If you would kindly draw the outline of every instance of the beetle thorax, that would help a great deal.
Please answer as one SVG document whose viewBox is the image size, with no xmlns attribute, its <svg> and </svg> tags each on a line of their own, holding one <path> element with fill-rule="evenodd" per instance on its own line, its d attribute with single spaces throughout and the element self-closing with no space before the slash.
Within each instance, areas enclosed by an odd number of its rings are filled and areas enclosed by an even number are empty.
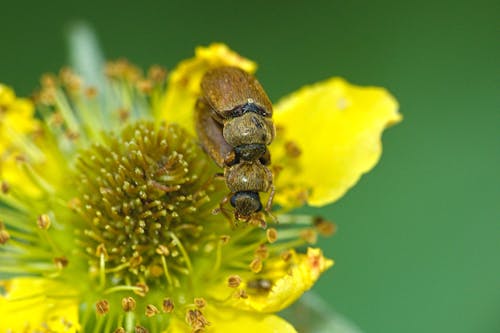
<svg viewBox="0 0 500 333">
<path fill-rule="evenodd" d="M 229 119 L 224 123 L 223 134 L 224 138 L 230 145 L 234 147 L 247 144 L 262 144 L 269 145 L 273 138 L 273 129 L 266 119 L 265 117 L 252 112 L 248 112 L 239 117 Z"/>
</svg>

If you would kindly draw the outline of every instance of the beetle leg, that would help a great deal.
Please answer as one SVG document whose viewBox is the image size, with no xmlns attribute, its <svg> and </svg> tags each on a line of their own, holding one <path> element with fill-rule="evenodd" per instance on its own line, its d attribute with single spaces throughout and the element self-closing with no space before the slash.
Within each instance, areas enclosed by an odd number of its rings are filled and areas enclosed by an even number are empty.
<svg viewBox="0 0 500 333">
<path fill-rule="evenodd" d="M 265 219 L 262 213 L 260 212 L 256 213 L 255 213 L 248 217 L 247 216 L 246 222 L 252 224 L 256 226 L 260 226 L 262 229 L 266 229 L 267 228 L 267 224 Z"/>
<path fill-rule="evenodd" d="M 207 104 L 202 99 L 198 99 L 195 110 L 195 125 L 200 143 L 205 152 L 212 158 L 219 167 L 223 168 L 226 156 L 230 155 L 233 148 L 225 140 L 223 136 L 223 131 L 222 124 L 212 117 L 215 115 Z"/>
<path fill-rule="evenodd" d="M 219 172 L 215 174 L 213 179 L 216 180 L 225 180 L 224 174 L 225 173 Z"/>
<path fill-rule="evenodd" d="M 262 164 L 266 166 L 270 165 L 271 161 L 271 158 L 269 150 L 268 150 L 266 146 L 266 150 L 265 152 L 259 159 L 259 160 Z"/>
<path fill-rule="evenodd" d="M 229 153 L 228 152 L 224 158 L 224 164 L 228 167 L 238 163 L 239 161 L 239 160 L 234 150 L 231 150 Z"/>
<path fill-rule="evenodd" d="M 233 219 L 231 215 L 228 210 L 224 207 L 229 201 L 231 197 L 232 193 L 230 193 L 224 197 L 219 204 L 219 207 L 213 209 L 212 212 L 213 215 L 216 215 L 220 213 L 228 220 L 233 227 L 235 227 L 235 224 Z"/>
<path fill-rule="evenodd" d="M 276 191 L 274 184 L 272 184 L 270 188 L 270 195 L 267 202 L 265 210 L 268 212 L 270 212 L 272 207 L 272 205 Z"/>
<path fill-rule="evenodd" d="M 272 219 L 275 223 L 278 223 L 278 221 L 276 217 L 271 213 L 272 205 L 276 191 L 274 184 L 271 184 L 270 189 L 270 194 L 268 200 L 266 204 L 265 211 Z"/>
</svg>

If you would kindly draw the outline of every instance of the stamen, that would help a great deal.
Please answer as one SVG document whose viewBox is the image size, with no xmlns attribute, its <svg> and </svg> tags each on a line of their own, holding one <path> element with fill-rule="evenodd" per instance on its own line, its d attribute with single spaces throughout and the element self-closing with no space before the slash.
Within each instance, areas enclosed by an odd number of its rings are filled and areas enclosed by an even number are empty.
<svg viewBox="0 0 500 333">
<path fill-rule="evenodd" d="M 29 136 L 24 135 L 16 131 L 9 127 L 3 127 L 2 130 L 4 130 L 6 135 L 8 136 L 11 141 L 15 146 L 20 147 L 20 151 L 21 151 L 32 161 L 44 161 L 44 153 L 30 140 Z"/>
<path fill-rule="evenodd" d="M 301 215 L 285 214 L 281 214 L 277 217 L 281 225 L 285 224 L 306 225 L 311 225 L 315 219 L 311 216 L 307 215 Z"/>
<path fill-rule="evenodd" d="M 48 230 L 51 224 L 51 222 L 50 217 L 46 214 L 41 214 L 37 219 L 37 225 L 40 229 L 44 230 Z"/>
<path fill-rule="evenodd" d="M 283 251 L 280 256 L 283 261 L 288 262 L 292 257 L 292 252 L 289 250 L 285 250 L 287 251 Z"/>
<path fill-rule="evenodd" d="M 299 157 L 302 153 L 302 151 L 298 145 L 293 141 L 287 141 L 285 144 L 285 151 L 288 157 L 295 159 Z"/>
<path fill-rule="evenodd" d="M 267 259 L 269 256 L 269 252 L 268 248 L 265 244 L 261 244 L 256 250 L 254 255 L 262 260 L 263 260 Z"/>
<path fill-rule="evenodd" d="M 150 95 L 153 90 L 153 82 L 150 82 L 152 81 L 145 79 L 141 79 L 143 80 L 139 80 L 136 84 L 137 89 L 144 94 L 148 95 L 149 93 Z"/>
<path fill-rule="evenodd" d="M 161 312 L 157 309 L 157 307 L 152 304 L 148 304 L 146 307 L 145 315 L 148 317 L 152 317 Z"/>
<path fill-rule="evenodd" d="M 170 255 L 170 251 L 167 247 L 163 245 L 159 245 L 157 249 L 156 248 L 156 253 L 160 255 L 161 257 L 163 271 L 168 284 L 172 286 L 172 278 L 170 275 L 168 268 L 167 261 L 165 257 Z"/>
<path fill-rule="evenodd" d="M 97 96 L 98 92 L 96 87 L 86 87 L 85 92 L 85 96 L 89 99 L 93 99 Z"/>
<path fill-rule="evenodd" d="M 106 274 L 106 266 L 105 268 L 106 261 L 109 257 L 106 249 L 104 245 L 102 243 L 97 246 L 96 253 L 96 255 L 100 258 L 99 267 L 100 287 L 104 288 L 105 284 Z"/>
<path fill-rule="evenodd" d="M 10 239 L 10 235 L 8 231 L 6 229 L 4 224 L 0 221 L 0 245 L 4 245 Z"/>
<path fill-rule="evenodd" d="M 304 245 L 308 243 L 304 240 L 299 238 L 299 239 L 292 240 L 287 242 L 274 244 L 271 249 L 272 254 L 273 253 L 281 253 L 282 251 L 303 246 Z"/>
<path fill-rule="evenodd" d="M 231 275 L 228 279 L 228 286 L 232 288 L 236 288 L 239 287 L 242 281 L 241 277 L 237 275 Z"/>
<path fill-rule="evenodd" d="M 9 232 L 6 231 L 8 230 L 2 229 L 0 231 L 0 245 L 5 245 L 10 238 L 10 236 Z"/>
<path fill-rule="evenodd" d="M 148 331 L 145 327 L 138 325 L 136 325 L 135 328 L 135 333 L 148 333 Z"/>
<path fill-rule="evenodd" d="M 336 232 L 337 227 L 335 223 L 328 221 L 321 217 L 316 217 L 314 220 L 314 225 L 318 231 L 321 235 L 326 237 L 331 236 Z"/>
<path fill-rule="evenodd" d="M 173 301 L 169 298 L 164 298 L 162 304 L 162 306 L 163 312 L 168 313 L 172 313 L 174 309 L 174 305 Z"/>
<path fill-rule="evenodd" d="M 203 314 L 199 309 L 191 309 L 187 311 L 185 320 L 192 329 L 192 332 L 194 333 L 202 331 L 210 324 L 206 319 Z"/>
<path fill-rule="evenodd" d="M 249 266 L 253 273 L 258 273 L 262 270 L 263 266 L 262 259 L 257 257 L 251 262 Z"/>
<path fill-rule="evenodd" d="M 192 267 L 190 259 L 184 247 L 181 242 L 175 234 L 171 232 L 168 232 L 169 236 L 174 240 L 174 244 L 178 247 L 181 252 L 183 257 L 184 257 L 188 271 L 190 272 L 192 271 Z"/>
<path fill-rule="evenodd" d="M 24 158 L 20 157 L 17 162 L 21 163 L 21 167 L 25 173 L 35 185 L 36 185 L 42 190 L 46 193 L 50 194 L 51 196 L 54 192 L 54 188 L 33 168 L 31 164 L 27 162 Z"/>
<path fill-rule="evenodd" d="M 269 243 L 273 243 L 277 240 L 278 236 L 278 233 L 276 229 L 274 228 L 268 228 L 266 232 L 267 239 Z"/>
<path fill-rule="evenodd" d="M 221 243 L 224 245 L 229 243 L 229 242 L 231 238 L 231 236 L 227 235 L 223 235 L 221 236 L 220 237 Z"/>
<path fill-rule="evenodd" d="M 149 289 L 147 285 L 141 284 L 139 282 L 139 284 L 135 286 L 127 285 L 121 285 L 115 286 L 107 289 L 102 293 L 106 294 L 110 294 L 115 292 L 126 291 L 131 291 L 140 296 L 144 297 Z"/>
<path fill-rule="evenodd" d="M 311 244 L 315 244 L 317 241 L 317 234 L 315 230 L 311 229 L 305 229 L 301 231 L 300 236 L 300 237 L 308 243 Z"/>
<path fill-rule="evenodd" d="M 158 65 L 154 65 L 149 68 L 148 73 L 148 78 L 154 82 L 156 84 L 162 84 L 166 80 L 167 74 L 167 70 L 164 68 Z"/>
<path fill-rule="evenodd" d="M 57 257 L 53 259 L 53 260 L 57 268 L 60 270 L 65 269 L 63 268 L 67 267 L 67 266 L 69 262 L 67 258 L 65 257 Z"/>
<path fill-rule="evenodd" d="M 75 115 L 65 94 L 59 89 L 57 89 L 54 96 L 55 98 L 55 102 L 69 130 L 73 133 L 80 133 L 79 123 Z"/>
<path fill-rule="evenodd" d="M 239 298 L 243 299 L 247 299 L 248 298 L 248 294 L 247 294 L 246 290 L 242 289 L 239 289 L 235 292 L 234 297 L 234 298 L 241 299 Z"/>
<path fill-rule="evenodd" d="M 144 283 L 138 283 L 137 282 L 136 287 L 133 291 L 135 293 L 140 296 L 144 297 L 149 291 L 149 287 Z"/>
<path fill-rule="evenodd" d="M 203 298 L 195 298 L 194 301 L 195 306 L 200 309 L 204 308 L 206 305 L 206 300 Z"/>
<path fill-rule="evenodd" d="M 104 315 L 108 313 L 110 309 L 109 303 L 107 300 L 103 299 L 103 300 L 98 301 L 95 306 L 96 307 L 96 311 L 98 315 Z"/>
<path fill-rule="evenodd" d="M 123 298 L 121 303 L 122 305 L 122 309 L 126 312 L 130 312 L 135 310 L 136 306 L 136 302 L 134 298 L 130 297 L 127 297 Z"/>
<path fill-rule="evenodd" d="M 224 245 L 224 241 L 223 240 L 219 240 L 221 241 L 217 242 L 215 263 L 213 271 L 216 272 L 219 270 L 222 262 L 222 246 Z"/>
<path fill-rule="evenodd" d="M 7 194 L 8 193 L 10 189 L 10 185 L 5 181 L 1 181 L 1 191 L 3 194 Z"/>
</svg>

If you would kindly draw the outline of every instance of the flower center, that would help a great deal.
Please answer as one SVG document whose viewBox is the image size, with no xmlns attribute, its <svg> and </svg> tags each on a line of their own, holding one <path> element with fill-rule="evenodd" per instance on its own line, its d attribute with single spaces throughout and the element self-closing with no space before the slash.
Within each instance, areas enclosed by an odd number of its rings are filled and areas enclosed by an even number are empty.
<svg viewBox="0 0 500 333">
<path fill-rule="evenodd" d="M 212 180 L 216 171 L 194 140 L 176 125 L 155 127 L 154 123 L 140 122 L 124 129 L 120 136 L 107 136 L 102 144 L 96 145 L 81 153 L 77 161 L 77 174 L 80 211 L 83 218 L 77 232 L 80 241 L 88 256 L 91 271 L 105 271 L 114 283 L 135 284 L 158 280 L 158 276 L 165 276 L 168 283 L 179 284 L 179 274 L 189 274 L 192 268 L 189 253 L 197 249 L 204 238 L 205 228 L 215 201 L 209 197 L 216 192 Z"/>
</svg>

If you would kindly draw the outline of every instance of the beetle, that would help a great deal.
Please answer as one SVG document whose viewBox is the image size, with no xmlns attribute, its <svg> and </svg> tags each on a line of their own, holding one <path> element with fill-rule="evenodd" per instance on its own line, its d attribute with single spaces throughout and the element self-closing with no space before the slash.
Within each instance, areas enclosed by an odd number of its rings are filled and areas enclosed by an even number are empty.
<svg viewBox="0 0 500 333">
<path fill-rule="evenodd" d="M 273 175 L 268 167 L 271 161 L 269 151 L 267 147 L 273 141 L 275 134 L 275 128 L 272 119 L 272 105 L 266 93 L 255 77 L 237 67 L 223 66 L 207 71 L 201 79 L 201 93 L 196 104 L 195 120 L 197 133 L 203 148 L 219 167 L 224 168 L 224 176 L 226 184 L 231 193 L 223 201 L 221 205 L 228 201 L 235 209 L 235 215 L 236 219 L 250 220 L 255 213 L 259 212 L 263 209 L 258 192 L 271 192 L 265 210 L 269 213 L 274 195 Z"/>
</svg>

